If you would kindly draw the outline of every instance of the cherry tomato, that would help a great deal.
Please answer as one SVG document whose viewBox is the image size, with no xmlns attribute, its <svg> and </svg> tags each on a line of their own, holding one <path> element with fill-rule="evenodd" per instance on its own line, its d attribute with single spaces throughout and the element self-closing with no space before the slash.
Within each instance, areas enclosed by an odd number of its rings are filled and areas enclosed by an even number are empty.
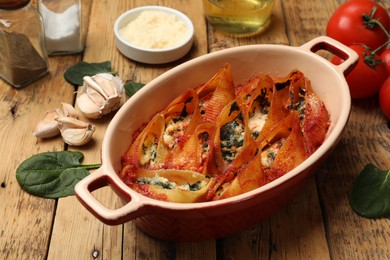
<svg viewBox="0 0 390 260">
<path fill-rule="evenodd" d="M 384 62 L 386 66 L 386 70 L 388 75 L 390 75 L 390 48 L 388 48 L 384 50 L 380 55 L 380 57 Z"/>
<path fill-rule="evenodd" d="M 388 32 L 390 29 L 390 18 L 388 13 L 383 6 L 371 0 L 355 0 L 353 1 L 348 1 L 339 6 L 329 19 L 326 30 L 326 35 L 339 41 L 348 46 L 355 44 L 364 44 L 374 49 L 376 49 L 384 44 L 388 41 L 388 37 L 384 31 L 380 27 L 376 25 L 372 28 L 367 27 L 363 18 L 363 15 L 370 16 L 372 10 L 376 6 L 376 10 L 372 18 L 373 18 L 379 21 Z"/>
<path fill-rule="evenodd" d="M 383 62 L 378 62 L 372 67 L 365 62 L 364 59 L 365 56 L 370 55 L 370 51 L 365 47 L 361 45 L 353 45 L 348 46 L 359 54 L 359 59 L 357 64 L 355 68 L 346 76 L 346 80 L 348 84 L 352 98 L 357 99 L 366 98 L 378 93 L 381 86 L 387 77 L 385 65 Z M 339 57 L 335 56 L 331 61 L 332 63 L 337 65 L 342 63 L 344 61 Z M 380 60 L 379 56 L 375 54 L 371 56 L 373 60 Z"/>
<path fill-rule="evenodd" d="M 379 95 L 379 103 L 382 110 L 388 119 L 390 119 L 390 77 L 388 77 L 381 87 Z"/>
</svg>

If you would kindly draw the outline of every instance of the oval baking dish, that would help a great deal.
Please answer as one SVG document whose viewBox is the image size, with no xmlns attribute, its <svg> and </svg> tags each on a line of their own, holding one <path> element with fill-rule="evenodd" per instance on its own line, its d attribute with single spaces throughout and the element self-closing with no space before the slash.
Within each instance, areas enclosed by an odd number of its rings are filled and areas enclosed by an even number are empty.
<svg viewBox="0 0 390 260">
<path fill-rule="evenodd" d="M 351 101 L 348 87 L 344 75 L 350 71 L 358 60 L 357 54 L 349 48 L 330 38 L 323 36 L 314 39 L 299 47 L 279 45 L 252 45 L 232 48 L 208 54 L 189 61 L 174 68 L 153 80 L 126 102 L 113 118 L 106 131 L 102 147 L 102 166 L 95 172 L 81 181 L 75 188 L 75 194 L 82 204 L 94 215 L 104 223 L 114 225 L 133 220 L 139 228 L 154 237 L 171 240 L 190 241 L 213 239 L 229 235 L 254 225 L 288 203 L 304 186 L 307 180 L 316 170 L 336 145 L 344 128 L 347 123 L 351 107 Z M 134 130 L 156 113 L 164 108 L 185 90 L 205 82 L 225 63 L 231 63 L 235 85 L 243 82 L 252 76 L 261 73 L 276 75 L 287 75 L 292 69 L 300 69 L 312 83 L 313 89 L 325 104 L 330 114 L 330 130 L 324 143 L 307 159 L 296 168 L 274 181 L 252 191 L 233 197 L 216 201 L 196 203 L 174 203 L 155 200 L 144 196 L 129 188 L 116 174 L 121 168 L 121 157 L 126 151 L 131 143 Z M 127 203 L 123 207 L 116 209 L 108 209 L 93 197 L 92 191 L 108 185 Z M 320 50 L 327 50 L 343 58 L 345 62 L 337 66 L 316 53 Z"/>
</svg>

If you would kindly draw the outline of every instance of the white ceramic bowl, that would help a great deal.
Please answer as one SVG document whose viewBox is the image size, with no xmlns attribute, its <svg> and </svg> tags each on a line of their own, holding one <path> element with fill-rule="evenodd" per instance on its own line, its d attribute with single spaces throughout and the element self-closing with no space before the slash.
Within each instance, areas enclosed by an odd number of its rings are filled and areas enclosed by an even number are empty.
<svg viewBox="0 0 390 260">
<path fill-rule="evenodd" d="M 186 15 L 174 9 L 161 6 L 144 6 L 135 8 L 128 11 L 119 16 L 114 25 L 114 33 L 118 50 L 127 57 L 135 61 L 151 64 L 159 64 L 171 62 L 179 59 L 189 52 L 193 43 L 194 29 L 192 22 Z M 157 49 L 158 48 L 146 48 L 135 46 L 124 39 L 119 31 L 122 28 L 135 18 L 142 12 L 147 10 L 156 10 L 165 12 L 176 16 L 178 20 L 180 20 L 184 22 L 188 29 L 188 34 L 182 42 L 178 43 L 178 45 L 173 47 Z"/>
<path fill-rule="evenodd" d="M 299 47 L 279 45 L 254 45 L 231 48 L 205 55 L 191 60 L 178 66 L 154 79 L 127 101 L 112 119 L 106 131 L 102 147 L 102 167 L 78 183 L 75 189 L 75 194 L 86 208 L 99 219 L 108 224 L 120 224 L 133 219 L 137 226 L 149 234 L 158 238 L 189 241 L 210 239 L 225 236 L 241 230 L 257 223 L 268 216 L 287 203 L 300 191 L 310 177 L 335 147 L 348 120 L 351 107 L 351 100 L 348 86 L 344 76 L 358 60 L 358 56 L 353 50 L 330 38 L 324 36 L 315 39 Z M 314 153 L 296 168 L 270 183 L 246 193 L 222 200 L 197 203 L 176 203 L 160 201 L 146 197 L 129 188 L 117 175 L 121 167 L 121 158 L 131 143 L 134 131 L 188 88 L 196 86 L 207 81 L 226 63 L 231 63 L 235 83 L 240 84 L 255 74 L 264 73 L 287 75 L 292 69 L 299 69 L 311 80 L 313 89 L 324 102 L 330 114 L 331 123 L 327 138 Z M 118 209 L 107 209 L 93 197 L 92 191 L 109 184 L 125 201 L 126 205 Z M 322 49 L 331 50 L 346 61 L 337 67 L 315 52 Z"/>
</svg>

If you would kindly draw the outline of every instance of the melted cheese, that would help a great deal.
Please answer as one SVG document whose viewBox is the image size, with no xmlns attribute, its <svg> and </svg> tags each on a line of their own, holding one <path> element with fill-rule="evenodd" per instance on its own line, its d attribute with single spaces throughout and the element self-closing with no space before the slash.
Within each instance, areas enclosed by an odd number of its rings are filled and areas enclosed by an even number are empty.
<svg viewBox="0 0 390 260">
<path fill-rule="evenodd" d="M 261 153 L 261 162 L 264 168 L 270 168 L 278 152 L 282 146 L 285 141 L 285 139 L 283 138 L 274 143 L 267 149 Z"/>
<path fill-rule="evenodd" d="M 259 134 L 263 128 L 268 116 L 268 114 L 262 113 L 258 110 L 256 110 L 254 114 L 249 119 L 249 123 L 248 121 L 249 128 L 252 134 L 256 133 Z"/>
<path fill-rule="evenodd" d="M 177 144 L 177 140 L 184 135 L 186 127 L 187 127 L 190 121 L 191 118 L 192 117 L 188 116 L 184 118 L 175 118 L 170 121 L 167 125 L 163 136 L 163 140 L 166 145 L 171 149 L 172 148 Z"/>
<path fill-rule="evenodd" d="M 221 143 L 221 148 L 223 155 L 224 160 L 229 162 L 233 161 L 239 151 L 242 147 L 244 141 L 244 137 L 245 131 L 244 127 L 240 122 L 236 121 L 231 121 L 231 122 L 225 125 L 221 130 Z"/>
<path fill-rule="evenodd" d="M 142 152 L 143 151 L 142 155 L 140 157 L 140 164 L 143 165 L 149 164 L 152 165 L 154 164 L 154 160 L 156 159 L 157 151 L 157 143 L 152 143 L 151 145 L 147 146 L 143 146 Z"/>
</svg>

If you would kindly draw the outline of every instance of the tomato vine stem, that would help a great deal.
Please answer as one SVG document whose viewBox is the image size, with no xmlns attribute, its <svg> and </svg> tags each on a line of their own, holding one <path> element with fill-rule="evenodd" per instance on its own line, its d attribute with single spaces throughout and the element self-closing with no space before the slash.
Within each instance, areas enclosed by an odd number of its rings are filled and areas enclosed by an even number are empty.
<svg viewBox="0 0 390 260">
<path fill-rule="evenodd" d="M 386 42 L 374 50 L 365 45 L 364 44 L 365 50 L 365 51 L 363 55 L 364 57 L 364 62 L 371 67 L 374 67 L 379 63 L 383 62 L 383 60 L 377 59 L 374 58 L 376 53 L 382 49 L 383 48 L 390 44 L 390 34 L 378 19 L 375 19 L 374 16 L 377 9 L 377 5 L 375 5 L 372 9 L 369 15 L 365 14 L 365 12 L 362 16 L 362 19 L 365 26 L 370 29 L 374 29 L 376 25 L 377 26 L 385 33 L 388 39 L 387 42 Z"/>
<path fill-rule="evenodd" d="M 387 30 L 379 20 L 374 18 L 375 13 L 377 9 L 377 6 L 374 6 L 371 11 L 369 15 L 365 14 L 365 12 L 362 16 L 362 19 L 365 26 L 370 29 L 374 29 L 376 27 L 374 26 L 379 26 L 381 29 L 386 35 L 388 39 L 388 41 L 384 44 L 378 48 L 379 50 L 390 43 L 390 34 Z"/>
</svg>

